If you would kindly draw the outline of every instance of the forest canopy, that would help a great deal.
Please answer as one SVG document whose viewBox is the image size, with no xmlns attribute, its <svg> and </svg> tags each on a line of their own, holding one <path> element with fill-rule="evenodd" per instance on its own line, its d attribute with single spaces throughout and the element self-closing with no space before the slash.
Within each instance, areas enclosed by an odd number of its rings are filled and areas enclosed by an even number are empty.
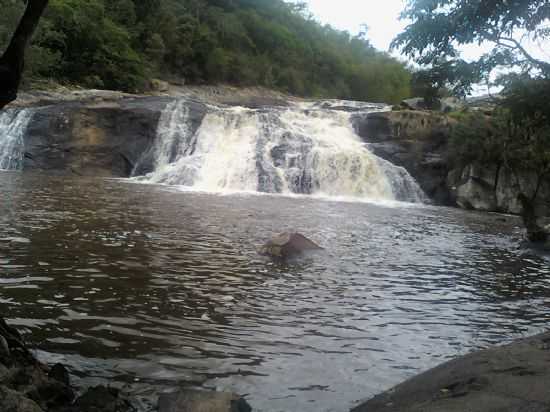
<svg viewBox="0 0 550 412">
<path fill-rule="evenodd" d="M 26 78 L 51 80 L 81 85 L 86 87 L 140 91 L 146 89 L 149 79 L 156 77 L 175 80 L 185 79 L 186 83 L 199 84 L 225 83 L 242 86 L 264 86 L 303 96 L 344 98 L 376 101 L 397 102 L 410 95 L 410 73 L 405 64 L 372 47 L 365 34 L 354 36 L 315 21 L 304 4 L 273 0 L 51 0 L 27 55 Z M 4 49 L 24 7 L 24 2 L 17 0 L 0 0 L 0 50 Z"/>
</svg>

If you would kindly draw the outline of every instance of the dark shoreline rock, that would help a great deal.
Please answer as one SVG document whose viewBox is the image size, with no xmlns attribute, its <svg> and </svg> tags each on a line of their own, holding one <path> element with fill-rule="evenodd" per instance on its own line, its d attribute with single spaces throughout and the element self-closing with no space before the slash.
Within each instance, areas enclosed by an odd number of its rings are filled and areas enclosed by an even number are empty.
<svg viewBox="0 0 550 412">
<path fill-rule="evenodd" d="M 50 368 L 38 361 L 26 347 L 21 335 L 0 317 L 0 338 L 2 345 L 0 352 L 0 411 L 5 412 L 134 412 L 135 408 L 117 390 L 100 386 L 95 388 L 88 389 L 82 396 L 77 397 L 71 385 L 68 372 L 63 365 L 57 364 Z"/>
<path fill-rule="evenodd" d="M 122 395 L 118 389 L 101 385 L 86 389 L 81 396 L 77 396 L 70 384 L 70 376 L 65 367 L 59 363 L 51 367 L 39 362 L 26 347 L 21 335 L 0 317 L 0 412 L 137 412 L 131 400 Z M 159 398 L 159 412 L 251 412 L 251 408 L 244 398 L 233 393 L 198 390 L 181 390 L 173 394 L 162 394 Z"/>
<path fill-rule="evenodd" d="M 452 412 L 456 411 L 481 412 L 492 411 L 511 412 L 522 411 L 543 412 L 550 411 L 550 331 L 536 336 L 520 340 L 508 345 L 475 352 L 446 363 L 419 375 L 382 394 L 376 396 L 352 410 L 352 412 Z"/>
</svg>

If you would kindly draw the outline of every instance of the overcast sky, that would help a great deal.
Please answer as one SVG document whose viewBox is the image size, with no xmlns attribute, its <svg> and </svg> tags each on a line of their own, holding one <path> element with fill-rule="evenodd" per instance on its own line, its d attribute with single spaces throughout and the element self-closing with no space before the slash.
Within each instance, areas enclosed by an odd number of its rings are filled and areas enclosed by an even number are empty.
<svg viewBox="0 0 550 412">
<path fill-rule="evenodd" d="M 369 27 L 368 36 L 371 42 L 377 49 L 387 51 L 393 38 L 403 30 L 407 23 L 398 19 L 405 6 L 406 0 L 305 0 L 314 16 L 323 23 L 328 23 L 337 29 L 346 30 L 353 34 L 359 33 L 361 26 L 365 24 Z M 550 44 L 537 44 L 526 41 L 525 45 L 529 51 L 537 57 L 546 60 L 550 60 Z M 476 59 L 482 54 L 491 50 L 491 45 L 487 44 L 483 47 L 476 45 L 470 45 L 462 48 L 463 57 L 467 59 Z"/>
<path fill-rule="evenodd" d="M 378 49 L 383 50 L 387 50 L 391 41 L 406 25 L 404 22 L 399 21 L 399 14 L 404 9 L 405 0 L 306 0 L 312 13 L 322 22 L 331 24 L 335 28 L 348 31 L 353 34 L 357 34 L 360 31 L 361 25 L 366 24 L 369 28 L 369 38 L 372 44 Z"/>
</svg>

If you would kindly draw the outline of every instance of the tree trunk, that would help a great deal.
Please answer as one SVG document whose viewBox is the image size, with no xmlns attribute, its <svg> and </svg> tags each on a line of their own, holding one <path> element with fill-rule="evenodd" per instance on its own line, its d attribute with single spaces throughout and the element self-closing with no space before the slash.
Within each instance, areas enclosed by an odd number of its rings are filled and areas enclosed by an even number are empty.
<svg viewBox="0 0 550 412">
<path fill-rule="evenodd" d="M 16 99 L 24 67 L 24 62 L 25 50 L 49 1 L 47 0 L 28 0 L 24 14 L 6 50 L 0 59 L 0 110 L 9 103 Z"/>
<path fill-rule="evenodd" d="M 536 213 L 535 209 L 534 200 L 536 199 L 527 197 L 525 194 L 521 193 L 517 196 L 522 206 L 522 214 L 521 214 L 524 225 L 527 231 L 527 237 L 529 241 L 536 243 L 543 243 L 549 240 L 549 235 L 543 227 L 539 224 Z"/>
</svg>

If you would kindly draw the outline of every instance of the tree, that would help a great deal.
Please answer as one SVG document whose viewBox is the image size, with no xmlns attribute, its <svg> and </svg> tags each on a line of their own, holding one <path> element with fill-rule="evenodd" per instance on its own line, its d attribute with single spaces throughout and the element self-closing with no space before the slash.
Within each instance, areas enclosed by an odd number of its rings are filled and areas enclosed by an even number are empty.
<svg viewBox="0 0 550 412">
<path fill-rule="evenodd" d="M 461 162 L 493 163 L 499 169 L 504 166 L 515 176 L 527 173 L 535 178 L 534 187 L 529 189 L 519 188 L 530 193 L 520 193 L 518 198 L 523 208 L 523 216 L 530 238 L 539 238 L 536 224 L 535 204 L 542 185 L 550 180 L 550 109 L 546 99 L 550 92 L 550 62 L 535 56 L 528 51 L 522 40 L 541 41 L 550 41 L 550 2 L 546 0 L 410 0 L 402 17 L 412 20 L 403 32 L 391 44 L 426 68 L 423 78 L 434 87 L 449 87 L 463 95 L 471 90 L 472 85 L 483 80 L 488 81 L 496 69 L 503 69 L 508 74 L 500 76 L 499 83 L 503 86 L 502 97 L 494 114 L 487 119 L 475 115 L 462 119 L 462 123 L 456 130 L 450 146 L 456 161 Z M 475 61 L 467 63 L 460 58 L 459 47 L 468 44 L 485 42 L 492 44 L 492 50 Z"/>
<path fill-rule="evenodd" d="M 550 78 L 550 63 L 530 54 L 518 36 L 537 41 L 544 41 L 550 39 L 550 5 L 548 0 L 410 0 L 402 17 L 412 21 L 401 34 L 396 37 L 391 45 L 423 65 L 429 65 L 435 68 L 443 61 L 451 68 L 464 69 L 466 63 L 460 59 L 459 46 L 475 43 L 489 42 L 494 48 L 468 67 L 470 72 L 462 87 L 462 91 L 468 91 L 472 84 L 478 82 L 483 78 L 487 79 L 496 68 L 515 68 L 534 77 Z M 458 73 L 456 78 L 466 79 L 465 75 Z"/>
<path fill-rule="evenodd" d="M 17 98 L 17 94 L 21 81 L 22 74 L 24 69 L 25 55 L 25 50 L 29 42 L 48 3 L 48 0 L 28 0 L 25 11 L 16 29 L 6 50 L 0 58 L 0 109 Z"/>
</svg>

